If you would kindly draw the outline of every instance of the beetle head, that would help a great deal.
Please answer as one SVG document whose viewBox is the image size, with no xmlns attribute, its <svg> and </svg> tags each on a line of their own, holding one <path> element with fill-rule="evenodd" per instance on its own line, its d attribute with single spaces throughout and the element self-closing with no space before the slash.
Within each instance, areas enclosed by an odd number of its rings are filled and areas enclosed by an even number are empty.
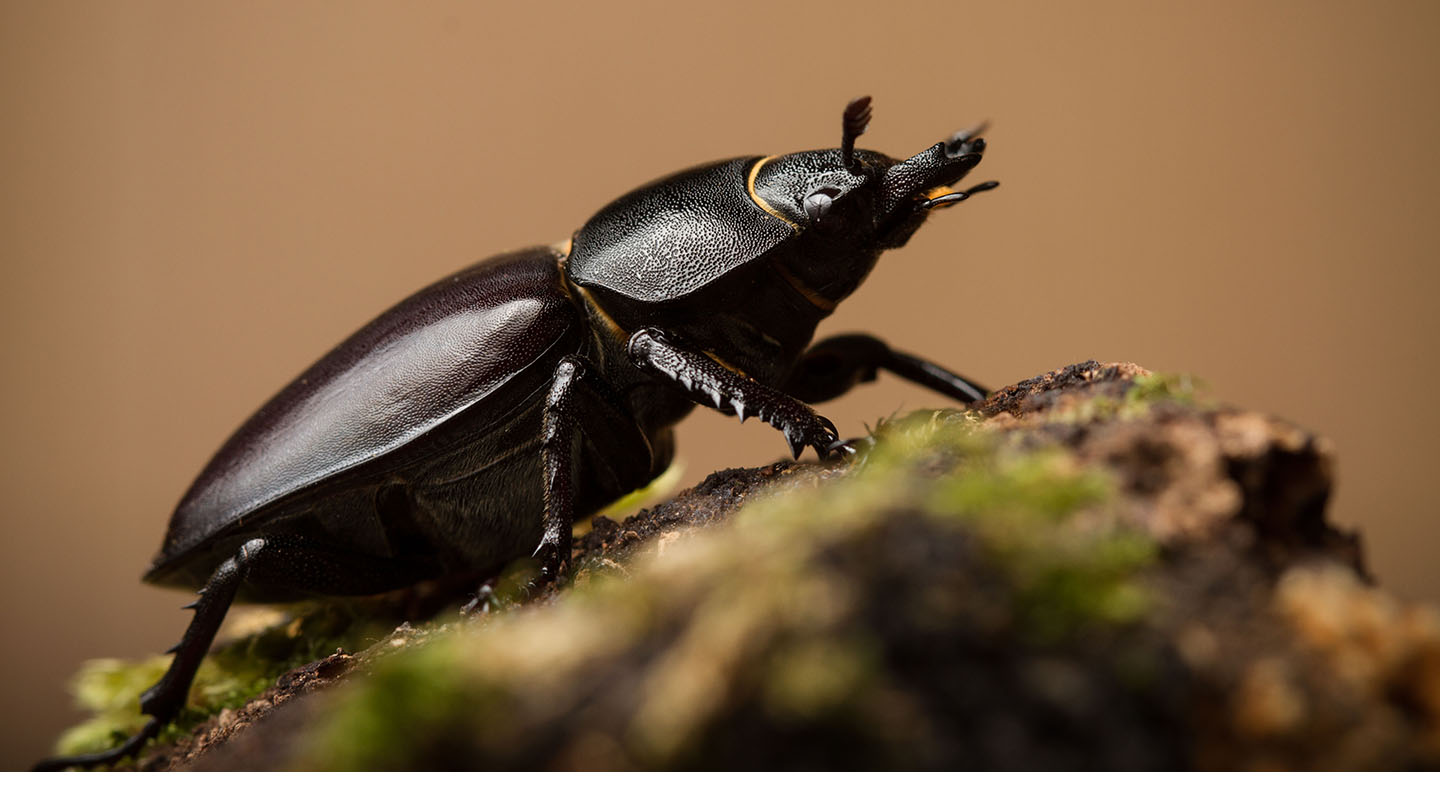
<svg viewBox="0 0 1440 810">
<path fill-rule="evenodd" d="M 764 160 L 751 173 L 751 197 L 764 209 L 790 223 L 797 230 L 797 255 L 818 260 L 803 262 L 797 269 L 811 277 L 804 280 L 836 300 L 855 289 L 883 249 L 903 246 L 933 210 L 947 207 L 999 184 L 988 181 L 961 191 L 952 188 L 980 162 L 986 145 L 979 136 L 984 126 L 959 132 L 908 159 L 898 160 L 877 152 L 854 149 L 855 139 L 864 132 L 872 115 L 869 96 L 853 100 L 844 111 L 841 148 L 794 153 Z"/>
</svg>

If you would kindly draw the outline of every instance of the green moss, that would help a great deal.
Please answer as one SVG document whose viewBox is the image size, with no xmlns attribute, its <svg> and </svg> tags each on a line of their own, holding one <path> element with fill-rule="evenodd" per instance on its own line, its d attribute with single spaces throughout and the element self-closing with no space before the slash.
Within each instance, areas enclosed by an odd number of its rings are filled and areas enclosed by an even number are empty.
<svg viewBox="0 0 1440 810">
<path fill-rule="evenodd" d="M 1117 418 L 1139 415 L 1138 411 L 1127 411 L 1123 402 L 1117 398 L 1105 396 L 1093 396 L 1078 401 L 1063 409 L 1045 412 L 1042 418 L 1051 422 L 1070 424 L 1088 424 Z"/>
<path fill-rule="evenodd" d="M 1139 620 L 1154 603 L 1140 576 L 1156 557 L 1155 544 L 1120 519 L 1113 480 L 1083 465 L 1062 446 L 1033 446 L 1037 436 L 989 430 L 969 413 L 936 410 L 877 424 L 875 445 L 846 476 L 813 487 L 805 475 L 782 476 L 722 530 L 625 560 L 626 570 L 590 558 L 562 599 L 514 610 L 529 570 L 518 566 L 496 587 L 489 618 L 453 626 L 375 661 L 372 675 L 345 686 L 337 708 L 301 742 L 299 767 L 355 769 L 433 767 L 697 767 L 705 745 L 729 723 L 783 730 L 802 725 L 865 730 L 907 703 L 898 676 L 889 671 L 896 643 L 921 645 L 898 657 L 927 659 L 932 638 L 973 639 L 1049 650 L 1070 649 Z M 215 650 L 201 670 L 184 716 L 165 735 L 174 738 L 216 710 L 239 705 L 271 684 L 278 674 L 342 647 L 356 650 L 391 628 L 358 625 L 342 606 L 323 607 Z M 97 662 L 87 666 L 77 690 L 97 717 L 68 735 L 61 749 L 68 753 L 113 746 L 141 724 L 135 697 L 161 674 L 166 658 L 136 663 Z M 1122 399 L 1080 401 L 1094 419 L 1191 395 L 1188 378 L 1143 378 Z M 904 737 L 924 723 L 893 725 L 887 733 Z"/>
<path fill-rule="evenodd" d="M 1018 455 L 993 453 L 983 458 L 973 458 L 961 470 L 936 482 L 925 502 L 934 514 L 976 522 L 983 528 L 998 533 L 1015 533 L 1021 529 L 1051 525 L 1070 517 L 1079 509 L 1104 502 L 1111 495 L 1108 481 L 1097 474 L 1077 472 L 1073 459 L 1061 451 L 1047 450 Z"/>
<path fill-rule="evenodd" d="M 662 557 L 635 560 L 626 576 L 586 576 L 559 602 L 498 615 L 476 632 L 456 633 L 377 663 L 372 677 L 348 685 L 338 708 L 312 734 L 298 767 L 352 769 L 435 767 L 692 767 L 703 760 L 704 745 L 731 724 L 781 730 L 805 724 L 863 730 L 874 724 L 868 712 L 903 701 L 886 669 L 889 636 L 866 622 L 877 607 L 892 610 L 916 631 L 955 632 L 975 608 L 962 584 L 975 576 L 963 554 L 925 569 L 886 555 L 910 541 L 889 535 L 904 515 L 922 516 L 936 539 L 974 547 L 999 587 L 986 611 L 1001 611 L 1026 644 L 1074 644 L 1088 629 L 1121 626 L 1140 618 L 1152 601 L 1137 576 L 1154 558 L 1154 544 L 1117 519 L 1111 480 L 1084 469 L 1063 449 L 1026 450 L 954 411 L 917 414 L 877 426 L 877 443 L 852 474 L 818 487 L 779 485 L 769 497 L 758 498 L 715 536 L 671 545 Z M 900 592 L 882 590 L 890 580 L 907 582 Z"/>
<path fill-rule="evenodd" d="M 996 443 L 985 455 L 973 456 L 951 474 L 936 480 L 924 502 L 929 513 L 976 528 L 992 560 L 1008 574 L 1018 626 L 1033 639 L 1048 642 L 1065 638 L 1092 622 L 1123 623 L 1138 619 L 1150 603 L 1145 590 L 1133 577 L 1154 560 L 1156 550 L 1152 539 L 1121 524 L 1113 508 L 1114 484 L 1105 474 L 1081 468 L 1072 456 L 1058 448 L 1022 452 Z"/>
<path fill-rule="evenodd" d="M 768 671 L 763 674 L 764 699 L 770 712 L 781 719 L 799 718 L 804 719 L 823 715 L 850 700 L 877 678 L 879 664 L 871 640 L 863 637 L 843 637 L 837 638 L 806 639 L 780 649 L 767 663 Z"/>
<path fill-rule="evenodd" d="M 881 442 L 853 483 L 855 489 L 870 488 L 905 494 L 892 500 L 892 506 L 918 503 L 927 513 L 946 522 L 959 523 L 976 532 L 991 560 L 1007 574 L 1018 627 L 1033 640 L 1049 643 L 1064 639 L 1093 623 L 1122 624 L 1138 620 L 1152 604 L 1148 591 L 1135 577 L 1156 559 L 1154 540 L 1122 523 L 1114 509 L 1115 485 L 1106 474 L 1084 468 L 1063 448 L 1023 449 L 1016 443 L 978 428 L 974 420 L 937 412 L 911 416 L 879 432 Z M 1146 383 L 1130 404 L 1134 406 L 1184 394 L 1191 389 L 1187 378 L 1165 378 Z M 953 458 L 951 470 L 940 476 L 916 474 L 936 465 L 937 454 Z M 871 509 L 876 499 L 859 496 L 853 490 L 836 492 L 838 498 L 853 499 Z M 1086 403 L 1109 403 L 1118 411 L 1120 402 L 1095 397 Z"/>
<path fill-rule="evenodd" d="M 1089 626 L 1100 624 L 1125 624 L 1139 620 L 1153 603 L 1148 591 L 1134 576 L 1155 559 L 1155 546 L 1146 536 L 1116 530 L 1082 538 L 1057 554 L 1042 554 L 1031 548 L 1017 554 L 1013 549 L 999 556 L 1015 583 L 1014 604 L 1020 629 L 1033 641 L 1052 642 L 1069 637 Z"/>
<path fill-rule="evenodd" d="M 1065 407 L 1043 412 L 1039 417 L 1046 421 L 1068 424 L 1087 424 L 1116 419 L 1128 420 L 1141 418 L 1147 415 L 1156 404 L 1173 403 L 1189 407 L 1209 407 L 1200 394 L 1206 386 L 1199 379 L 1187 374 L 1148 374 L 1134 377 L 1122 396 L 1118 397 L 1092 394 L 1077 398 L 1066 403 Z"/>
<path fill-rule="evenodd" d="M 101 750 L 118 744 L 142 727 L 145 721 L 139 711 L 138 698 L 141 692 L 160 678 L 168 664 L 168 656 L 158 656 L 140 661 L 128 661 L 117 659 L 96 659 L 84 662 L 72 680 L 71 689 L 78 707 L 92 714 L 91 718 L 67 730 L 57 742 L 56 752 L 64 756 Z"/>
<path fill-rule="evenodd" d="M 345 711 L 336 713 L 326 727 L 324 749 L 326 762 L 337 768 L 386 769 L 400 766 L 399 761 L 389 761 L 387 757 L 404 756 L 405 751 L 393 748 L 397 729 L 416 728 L 434 729 L 443 727 L 449 719 L 476 710 L 473 685 L 462 680 L 461 656 L 463 649 L 453 636 L 446 636 L 414 649 L 391 656 L 375 672 Z"/>
<path fill-rule="evenodd" d="M 1150 374 L 1136 377 L 1124 396 L 1124 408 L 1127 412 L 1136 413 L 1142 412 L 1155 403 L 1168 401 L 1192 406 L 1198 404 L 1200 392 L 1205 388 L 1205 384 L 1199 379 L 1187 374 Z"/>
<path fill-rule="evenodd" d="M 170 743 L 190 733 L 195 726 L 223 709 L 240 707 L 272 685 L 280 674 L 334 652 L 336 648 L 358 649 L 391 629 L 390 622 L 373 623 L 362 618 L 344 601 L 298 607 L 292 617 L 272 610 L 264 613 L 272 618 L 270 625 L 214 647 L 199 668 L 184 709 L 156 738 L 159 743 Z M 119 744 L 138 731 L 148 719 L 139 710 L 139 696 L 163 675 L 172 657 L 165 655 L 136 660 L 98 659 L 85 662 L 72 680 L 71 689 L 78 706 L 93 716 L 63 733 L 56 745 L 56 754 L 67 756 L 103 750 Z"/>
<path fill-rule="evenodd" d="M 658 503 L 675 491 L 684 474 L 684 465 L 678 461 L 673 463 L 661 474 L 644 486 L 627 494 L 600 510 L 597 514 L 603 514 L 615 520 L 620 520 L 646 506 Z M 589 530 L 583 521 L 574 528 L 577 535 Z"/>
</svg>

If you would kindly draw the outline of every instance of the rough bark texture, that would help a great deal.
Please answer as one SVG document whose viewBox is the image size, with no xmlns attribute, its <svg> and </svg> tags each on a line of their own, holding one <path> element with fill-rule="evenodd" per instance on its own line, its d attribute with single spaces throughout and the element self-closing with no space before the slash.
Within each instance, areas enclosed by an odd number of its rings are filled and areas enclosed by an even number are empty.
<svg viewBox="0 0 1440 810">
<path fill-rule="evenodd" d="M 142 755 L 140 768 L 251 769 L 292 768 L 1433 768 L 1440 763 L 1440 617 L 1430 608 L 1406 604 L 1370 583 L 1358 538 L 1325 522 L 1334 462 L 1325 441 L 1269 415 L 1196 402 L 1183 378 L 1158 378 L 1131 364 L 1074 365 L 1000 390 L 970 415 L 952 411 L 918 414 L 881 427 L 874 451 L 850 464 L 788 464 L 719 472 L 673 499 L 619 523 L 601 517 L 577 545 L 575 586 L 526 599 L 504 592 L 470 618 L 403 625 L 363 651 L 335 654 L 293 671 L 243 708 L 221 712 L 175 744 Z"/>
</svg>

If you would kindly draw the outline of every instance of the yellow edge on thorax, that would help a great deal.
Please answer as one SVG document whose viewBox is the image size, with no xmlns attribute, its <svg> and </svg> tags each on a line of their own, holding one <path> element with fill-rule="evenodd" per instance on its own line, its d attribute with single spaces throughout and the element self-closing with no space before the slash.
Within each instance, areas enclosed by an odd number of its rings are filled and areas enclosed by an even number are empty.
<svg viewBox="0 0 1440 810">
<path fill-rule="evenodd" d="M 755 184 L 758 173 L 765 164 L 772 160 L 777 156 L 767 156 L 757 161 L 752 167 L 748 175 L 746 183 L 749 196 L 755 204 L 771 215 L 784 222 L 793 229 L 799 231 L 798 226 L 758 196 L 755 191 Z"/>
<path fill-rule="evenodd" d="M 778 270 L 783 279 L 813 305 L 827 314 L 835 309 L 836 303 L 811 288 L 783 266 L 779 266 Z M 755 204 L 773 216 L 789 225 L 792 229 L 798 231 L 799 227 L 757 195 L 755 189 L 756 178 L 762 167 L 776 157 L 768 156 L 757 161 L 749 171 L 747 179 L 747 192 Z"/>
<path fill-rule="evenodd" d="M 631 334 L 617 323 L 614 319 L 593 297 L 588 290 L 577 285 L 571 286 L 583 300 L 584 305 L 593 315 L 597 316 L 601 323 L 619 345 L 623 346 L 629 341 Z"/>
<path fill-rule="evenodd" d="M 837 306 L 837 302 L 824 296 L 807 285 L 787 268 L 777 263 L 776 270 L 783 279 L 813 306 L 827 314 L 833 312 Z"/>
<path fill-rule="evenodd" d="M 568 276 L 562 275 L 560 286 L 563 293 L 573 301 L 578 296 L 582 305 L 595 316 L 608 333 L 622 346 L 629 340 L 630 333 L 618 324 L 615 320 L 594 298 L 586 288 L 568 281 Z M 562 262 L 567 260 L 573 248 L 573 237 L 549 246 Z"/>
</svg>

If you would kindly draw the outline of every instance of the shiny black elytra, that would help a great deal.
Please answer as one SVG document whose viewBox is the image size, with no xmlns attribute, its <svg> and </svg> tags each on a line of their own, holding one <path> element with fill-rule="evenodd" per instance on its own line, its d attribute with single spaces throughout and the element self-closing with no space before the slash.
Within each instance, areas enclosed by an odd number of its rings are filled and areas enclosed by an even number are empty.
<svg viewBox="0 0 1440 810">
<path fill-rule="evenodd" d="M 194 615 L 163 678 L 141 696 L 141 710 L 153 717 L 139 733 L 111 751 L 44 761 L 37 768 L 105 765 L 135 752 L 182 708 L 194 675 L 233 600 L 286 601 L 310 597 L 377 593 L 449 574 L 487 575 L 531 551 L 542 560 L 540 581 L 554 580 L 569 563 L 572 521 L 647 483 L 670 465 L 674 425 L 698 403 L 741 418 L 755 416 L 781 430 L 796 457 L 808 445 L 824 456 L 844 448 L 830 422 L 804 403 L 826 402 L 884 369 L 968 404 L 986 396 L 979 385 L 864 334 L 842 335 L 809 346 L 818 323 L 862 283 L 884 249 L 903 246 L 932 211 L 996 186 L 992 181 L 959 192 L 950 188 L 980 162 L 985 145 L 976 131 L 961 132 L 904 161 L 853 147 L 871 119 L 869 97 L 850 102 L 843 115 L 842 148 L 720 161 L 681 172 L 633 191 L 600 210 L 565 245 L 527 249 L 487 260 L 427 287 L 387 311 L 318 361 L 261 408 L 225 443 L 181 500 L 146 582 L 200 589 Z"/>
</svg>

